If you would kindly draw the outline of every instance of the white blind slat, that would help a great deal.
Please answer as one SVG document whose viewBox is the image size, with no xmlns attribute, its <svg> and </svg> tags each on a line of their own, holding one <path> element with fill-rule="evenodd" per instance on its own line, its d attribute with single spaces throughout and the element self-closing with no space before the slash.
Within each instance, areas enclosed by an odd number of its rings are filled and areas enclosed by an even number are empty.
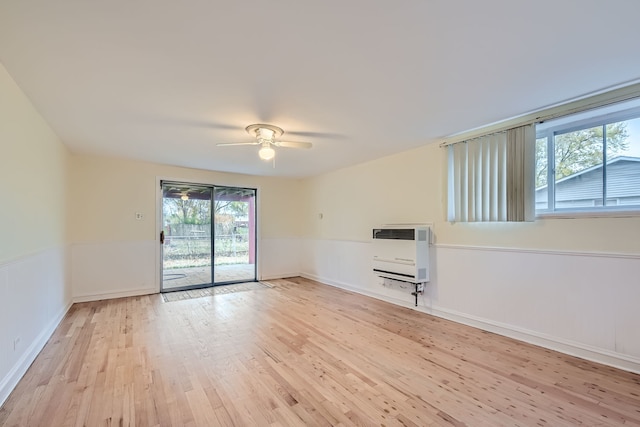
<svg viewBox="0 0 640 427">
<path fill-rule="evenodd" d="M 490 211 L 489 215 L 490 221 L 498 221 L 498 200 L 497 196 L 498 190 L 498 164 L 497 160 L 498 154 L 498 141 L 494 137 L 490 144 L 490 155 L 493 160 L 491 167 L 489 168 L 490 184 Z"/>
<path fill-rule="evenodd" d="M 499 140 L 499 148 L 498 153 L 499 159 L 497 167 L 499 176 L 498 195 L 498 221 L 507 221 L 507 196 L 506 185 L 507 187 L 506 175 L 507 171 L 506 166 L 507 161 L 506 158 L 506 138 Z"/>
</svg>

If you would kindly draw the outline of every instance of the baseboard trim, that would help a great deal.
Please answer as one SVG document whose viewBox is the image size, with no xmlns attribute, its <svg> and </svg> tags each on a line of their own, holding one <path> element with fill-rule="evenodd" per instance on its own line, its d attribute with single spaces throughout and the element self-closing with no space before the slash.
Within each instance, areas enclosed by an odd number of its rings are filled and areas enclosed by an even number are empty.
<svg viewBox="0 0 640 427">
<path fill-rule="evenodd" d="M 575 342 L 504 324 L 468 315 L 439 307 L 434 307 L 431 314 L 449 320 L 460 323 L 528 343 L 594 362 L 620 369 L 640 374 L 640 359 Z"/>
<path fill-rule="evenodd" d="M 121 291 L 88 295 L 78 295 L 73 297 L 73 303 L 78 303 L 120 298 L 135 296 L 148 295 L 152 294 L 159 293 L 159 290 L 155 288 L 144 288 L 140 289 Z"/>
<path fill-rule="evenodd" d="M 415 306 L 410 302 L 365 290 L 346 283 L 332 280 L 308 273 L 301 273 L 300 276 L 325 284 L 367 296 L 407 308 L 483 330 L 576 357 L 631 372 L 640 374 L 640 359 L 630 356 L 621 354 L 550 336 L 536 332 L 469 315 L 433 305 L 429 307 L 422 305 Z"/>
<path fill-rule="evenodd" d="M 0 407 L 1 407 L 27 371 L 36 358 L 42 350 L 73 304 L 71 300 L 52 320 L 44 330 L 36 338 L 18 361 L 8 373 L 0 382 Z"/>
<path fill-rule="evenodd" d="M 285 279 L 289 278 L 298 277 L 302 275 L 298 272 L 294 273 L 286 273 L 274 275 L 262 275 L 259 280 L 268 280 Z"/>
</svg>

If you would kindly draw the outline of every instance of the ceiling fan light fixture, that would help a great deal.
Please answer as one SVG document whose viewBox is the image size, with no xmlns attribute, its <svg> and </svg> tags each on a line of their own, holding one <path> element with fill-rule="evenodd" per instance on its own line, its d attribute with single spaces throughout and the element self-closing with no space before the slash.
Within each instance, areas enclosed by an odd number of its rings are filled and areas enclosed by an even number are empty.
<svg viewBox="0 0 640 427">
<path fill-rule="evenodd" d="M 275 155 L 275 150 L 269 146 L 268 145 L 266 146 L 262 146 L 259 151 L 258 153 L 260 158 L 263 160 L 267 161 L 273 159 Z"/>
<path fill-rule="evenodd" d="M 275 147 L 306 149 L 311 148 L 312 144 L 308 142 L 302 142 L 284 141 L 277 139 L 284 134 L 283 128 L 267 124 L 253 124 L 246 127 L 247 133 L 255 138 L 256 142 L 244 142 L 218 143 L 217 146 L 243 146 L 247 145 L 260 146 L 258 153 L 260 159 L 266 161 L 274 159 L 276 154 L 274 148 Z"/>
</svg>

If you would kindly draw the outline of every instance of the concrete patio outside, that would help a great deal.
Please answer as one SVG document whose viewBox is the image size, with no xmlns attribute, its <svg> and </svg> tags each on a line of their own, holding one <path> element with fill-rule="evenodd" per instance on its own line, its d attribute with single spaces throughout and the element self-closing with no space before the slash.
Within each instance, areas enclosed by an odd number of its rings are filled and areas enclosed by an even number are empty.
<svg viewBox="0 0 640 427">
<path fill-rule="evenodd" d="M 211 266 L 203 266 L 199 267 L 164 269 L 162 287 L 163 291 L 186 287 L 207 284 L 211 284 Z M 220 283 L 240 281 L 251 281 L 256 279 L 255 274 L 255 264 L 230 264 L 215 266 L 215 283 Z"/>
</svg>

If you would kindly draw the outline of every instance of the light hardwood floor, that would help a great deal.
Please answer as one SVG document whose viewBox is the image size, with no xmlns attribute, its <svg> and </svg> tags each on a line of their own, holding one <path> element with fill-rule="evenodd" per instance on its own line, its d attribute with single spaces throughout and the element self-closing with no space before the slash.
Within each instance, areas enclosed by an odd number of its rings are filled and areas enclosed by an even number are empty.
<svg viewBox="0 0 640 427">
<path fill-rule="evenodd" d="M 0 412 L 0 425 L 7 426 L 179 426 L 183 425 L 202 426 L 325 426 L 334 425 L 409 426 L 450 425 L 487 426 L 640 425 L 640 376 L 550 351 L 300 278 L 272 281 L 274 288 L 164 303 L 159 294 L 74 305 Z"/>
</svg>

